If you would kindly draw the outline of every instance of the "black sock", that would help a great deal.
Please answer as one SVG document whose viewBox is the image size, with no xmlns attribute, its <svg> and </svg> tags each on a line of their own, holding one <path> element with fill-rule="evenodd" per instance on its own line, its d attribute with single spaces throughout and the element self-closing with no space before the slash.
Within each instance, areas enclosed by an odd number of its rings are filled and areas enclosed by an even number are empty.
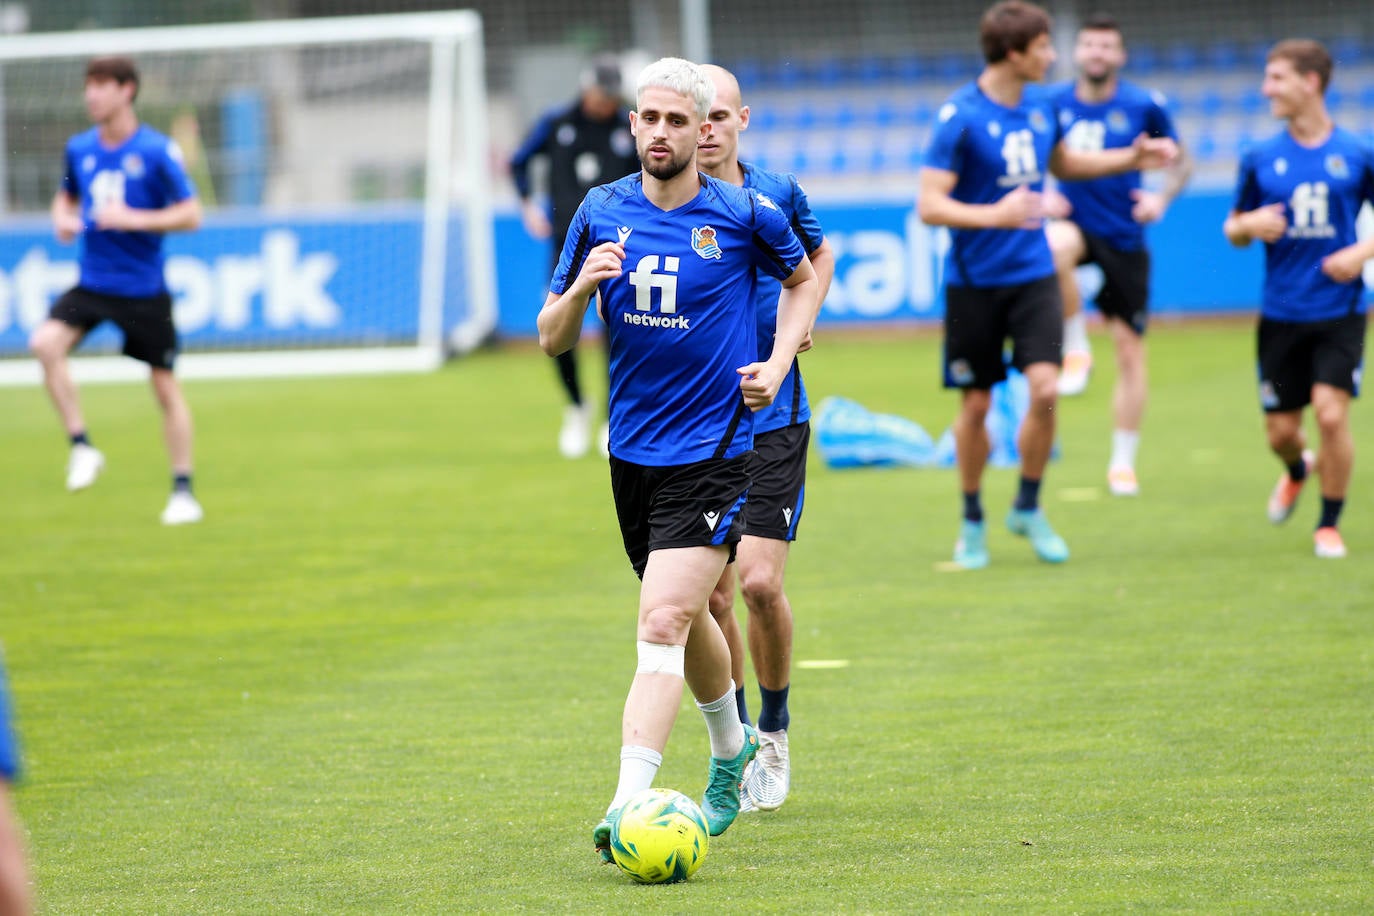
<svg viewBox="0 0 1374 916">
<path fill-rule="evenodd" d="M 980 490 L 976 490 L 970 493 L 963 493 L 964 508 L 963 513 L 964 520 L 977 523 L 983 521 L 983 513 L 981 505 L 981 501 Z"/>
<path fill-rule="evenodd" d="M 72 447 L 79 445 L 90 445 L 88 435 L 84 429 L 78 432 L 69 434 L 70 443 Z"/>
<path fill-rule="evenodd" d="M 191 474 L 175 474 L 173 480 L 173 492 L 182 492 L 191 493 Z"/>
<path fill-rule="evenodd" d="M 1018 493 L 1014 505 L 1015 510 L 1028 512 L 1037 510 L 1038 504 L 1038 497 L 1041 483 L 1040 479 L 1031 479 L 1021 475 Z"/>
<path fill-rule="evenodd" d="M 1344 503 L 1344 499 L 1331 499 L 1323 496 L 1320 519 L 1317 527 L 1337 527 Z"/>
<path fill-rule="evenodd" d="M 747 709 L 747 703 L 744 687 L 736 687 L 735 696 L 740 719 L 743 724 L 752 724 Z"/>
<path fill-rule="evenodd" d="M 1305 458 L 1300 457 L 1295 463 L 1288 465 L 1287 469 L 1290 479 L 1295 482 L 1299 482 L 1304 481 L 1308 473 Z"/>
<path fill-rule="evenodd" d="M 785 730 L 790 723 L 790 717 L 787 705 L 787 700 L 790 686 L 786 686 L 777 691 L 767 689 L 760 685 L 760 692 L 762 700 L 761 711 L 757 727 L 762 731 L 773 732 Z"/>
</svg>

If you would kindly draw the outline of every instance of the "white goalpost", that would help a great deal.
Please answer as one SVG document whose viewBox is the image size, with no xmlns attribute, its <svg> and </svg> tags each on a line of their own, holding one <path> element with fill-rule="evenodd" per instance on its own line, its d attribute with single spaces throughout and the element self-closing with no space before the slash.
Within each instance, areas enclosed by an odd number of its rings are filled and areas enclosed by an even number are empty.
<svg viewBox="0 0 1374 916">
<path fill-rule="evenodd" d="M 57 295 L 76 283 L 78 247 L 57 244 L 45 213 L 61 182 L 65 139 L 89 127 L 81 99 L 85 64 L 91 57 L 121 53 L 135 59 L 141 75 L 136 107 L 141 121 L 169 135 L 181 145 L 207 214 L 201 230 L 165 237 L 166 273 L 182 343 L 177 374 L 191 378 L 429 370 L 439 366 L 448 350 L 470 350 L 492 334 L 497 322 L 487 105 L 481 18 L 473 11 L 442 12 L 40 34 L 0 37 L 0 122 L 10 125 L 0 159 L 0 193 L 6 213 L 0 223 L 0 384 L 37 384 L 42 372 L 26 351 L 26 339 Z M 107 327 L 95 331 L 71 360 L 78 381 L 146 379 L 146 367 L 119 355 L 119 334 Z"/>
</svg>

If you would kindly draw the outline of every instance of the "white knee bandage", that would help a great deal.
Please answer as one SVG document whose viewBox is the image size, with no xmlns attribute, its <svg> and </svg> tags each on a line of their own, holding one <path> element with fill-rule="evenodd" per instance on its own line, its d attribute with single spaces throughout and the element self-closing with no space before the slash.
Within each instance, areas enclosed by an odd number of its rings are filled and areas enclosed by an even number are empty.
<svg viewBox="0 0 1374 916">
<path fill-rule="evenodd" d="M 684 677 L 684 669 L 685 647 L 681 646 L 654 644 L 642 641 L 637 641 L 637 674 L 670 674 L 680 678 Z"/>
</svg>

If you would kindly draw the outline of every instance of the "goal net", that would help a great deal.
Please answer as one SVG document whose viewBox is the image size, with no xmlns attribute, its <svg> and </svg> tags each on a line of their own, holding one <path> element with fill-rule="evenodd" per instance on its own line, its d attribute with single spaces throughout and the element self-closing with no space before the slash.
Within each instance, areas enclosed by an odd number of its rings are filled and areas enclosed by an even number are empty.
<svg viewBox="0 0 1374 916">
<path fill-rule="evenodd" d="M 182 344 L 178 373 L 190 377 L 416 370 L 436 367 L 450 348 L 463 350 L 483 341 L 496 325 L 486 97 L 481 21 L 474 11 L 40 34 L 0 39 L 0 196 L 7 212 L 0 222 L 0 383 L 38 382 L 40 370 L 26 352 L 27 335 L 44 318 L 53 299 L 76 283 L 79 246 L 58 244 L 46 214 L 63 175 L 66 138 L 89 127 L 82 91 L 86 60 L 111 53 L 131 56 L 141 71 L 136 108 L 141 121 L 177 140 L 206 211 L 204 224 L 197 232 L 169 234 L 165 240 L 166 274 Z M 121 357 L 119 331 L 105 325 L 87 338 L 72 363 L 79 380 L 142 378 L 143 366 Z"/>
</svg>

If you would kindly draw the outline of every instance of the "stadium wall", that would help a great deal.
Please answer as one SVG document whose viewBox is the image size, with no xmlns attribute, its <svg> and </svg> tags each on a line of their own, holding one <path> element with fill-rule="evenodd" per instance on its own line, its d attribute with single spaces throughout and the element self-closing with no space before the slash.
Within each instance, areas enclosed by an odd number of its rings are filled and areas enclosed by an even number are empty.
<svg viewBox="0 0 1374 916">
<path fill-rule="evenodd" d="M 940 269 L 944 236 L 921 224 L 907 202 L 815 201 L 813 207 L 837 253 L 836 275 L 817 324 L 825 327 L 879 322 L 937 320 L 943 315 Z M 1220 227 L 1234 200 L 1229 192 L 1192 192 L 1177 199 L 1162 222 L 1148 229 L 1152 258 L 1153 307 L 1156 315 L 1180 317 L 1257 313 L 1263 270 L 1263 246 L 1236 249 L 1225 240 Z M 496 228 L 502 334 L 513 337 L 536 336 L 535 317 L 546 296 L 547 247 L 528 238 L 515 214 L 498 214 Z M 1366 267 L 1366 285 L 1374 288 L 1374 264 Z"/>
<path fill-rule="evenodd" d="M 330 215 L 290 218 L 249 212 L 211 217 L 201 232 L 168 238 L 168 278 L 177 299 L 177 319 L 188 351 L 214 351 L 295 346 L 306 333 L 316 345 L 343 347 L 414 339 L 417 319 L 418 268 L 398 262 L 398 253 L 417 251 L 421 214 L 418 207 L 363 208 Z M 818 323 L 823 326 L 938 320 L 942 313 L 940 266 L 943 236 L 920 223 L 909 203 L 898 201 L 816 201 L 815 209 L 837 254 L 836 276 Z M 1241 315 L 1255 312 L 1261 285 L 1263 254 L 1259 244 L 1240 251 L 1227 244 L 1219 228 L 1231 204 L 1230 193 L 1193 192 L 1178 199 L 1160 224 L 1151 227 L 1155 314 L 1164 316 Z M 43 318 L 51 299 L 76 282 L 76 248 L 56 244 L 45 218 L 14 221 L 0 229 L 0 356 L 24 356 L 28 332 Z M 536 337 L 535 317 L 547 293 L 549 248 L 527 236 L 516 213 L 502 212 L 495 219 L 500 310 L 499 334 L 507 339 Z M 453 269 L 447 283 L 444 310 L 450 324 L 462 313 L 462 271 Z M 117 351 L 118 334 L 106 326 L 91 337 L 87 350 Z M 450 265 L 461 266 L 461 228 L 455 221 L 449 238 Z M 387 303 L 378 303 L 376 276 L 388 275 Z M 1366 270 L 1366 284 L 1374 288 L 1374 262 Z"/>
</svg>

